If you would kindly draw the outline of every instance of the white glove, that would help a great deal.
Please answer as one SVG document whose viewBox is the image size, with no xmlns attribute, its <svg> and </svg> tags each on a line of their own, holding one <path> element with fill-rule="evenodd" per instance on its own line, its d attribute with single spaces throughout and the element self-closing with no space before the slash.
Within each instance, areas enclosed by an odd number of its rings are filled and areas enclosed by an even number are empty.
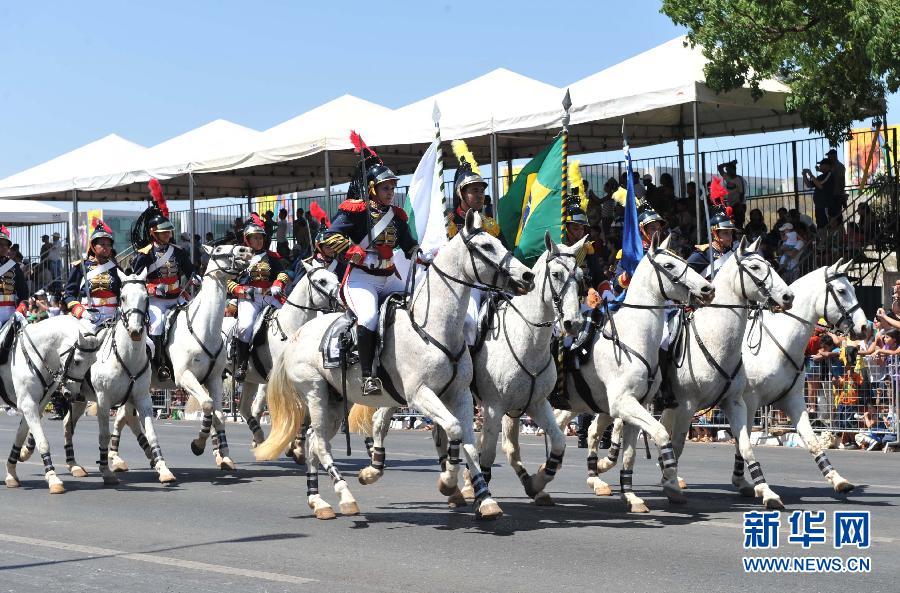
<svg viewBox="0 0 900 593">
<path fill-rule="evenodd" d="M 270 293 L 272 297 L 277 298 L 281 297 L 283 293 L 283 288 L 279 285 L 273 285 L 270 289 Z"/>
<path fill-rule="evenodd" d="M 422 251 L 417 257 L 417 262 L 426 265 L 432 263 L 438 252 L 438 248 L 433 248 L 427 251 Z"/>
<path fill-rule="evenodd" d="M 190 281 L 191 285 L 196 286 L 200 286 L 202 283 L 202 279 L 198 274 L 194 274 L 191 279 Z"/>
</svg>

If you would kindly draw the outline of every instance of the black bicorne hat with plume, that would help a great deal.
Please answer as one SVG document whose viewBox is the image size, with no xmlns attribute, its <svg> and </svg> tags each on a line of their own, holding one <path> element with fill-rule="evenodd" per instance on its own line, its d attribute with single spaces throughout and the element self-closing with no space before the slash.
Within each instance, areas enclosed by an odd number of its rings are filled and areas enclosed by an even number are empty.
<svg viewBox="0 0 900 593">
<path fill-rule="evenodd" d="M 174 227 L 168 219 L 169 210 L 160 183 L 157 179 L 150 179 L 148 184 L 150 195 L 148 199 L 149 205 L 136 219 L 131 228 L 131 243 L 135 250 L 142 248 L 153 240 L 150 229 L 167 230 L 174 231 Z"/>
</svg>

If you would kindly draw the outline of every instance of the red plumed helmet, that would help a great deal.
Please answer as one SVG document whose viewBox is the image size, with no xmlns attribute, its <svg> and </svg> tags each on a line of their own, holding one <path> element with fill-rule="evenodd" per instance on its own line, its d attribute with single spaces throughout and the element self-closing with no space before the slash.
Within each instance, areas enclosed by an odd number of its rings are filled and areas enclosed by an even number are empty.
<svg viewBox="0 0 900 593">
<path fill-rule="evenodd" d="M 714 176 L 712 179 L 710 187 L 710 201 L 715 205 L 725 207 L 725 198 L 728 192 L 724 186 L 720 177 Z"/>
<path fill-rule="evenodd" d="M 168 207 L 164 196 L 160 182 L 156 178 L 151 178 L 148 184 L 152 199 L 154 203 L 164 216 L 168 218 L 169 212 Z"/>
</svg>

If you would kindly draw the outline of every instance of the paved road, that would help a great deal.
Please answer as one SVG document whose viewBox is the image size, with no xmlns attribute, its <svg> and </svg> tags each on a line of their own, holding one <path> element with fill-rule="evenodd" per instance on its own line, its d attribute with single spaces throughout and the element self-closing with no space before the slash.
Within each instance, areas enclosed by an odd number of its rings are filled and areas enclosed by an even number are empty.
<svg viewBox="0 0 900 593">
<path fill-rule="evenodd" d="M 388 473 L 377 485 L 366 487 L 350 482 L 364 514 L 324 522 L 313 519 L 305 503 L 305 482 L 301 468 L 288 461 L 253 463 L 244 426 L 230 426 L 229 439 L 239 470 L 233 475 L 214 470 L 210 453 L 198 459 L 188 451 L 188 442 L 198 430 L 196 423 L 182 422 L 160 426 L 163 450 L 180 483 L 172 488 L 159 485 L 132 439 L 123 439 L 123 454 L 133 465 L 118 487 L 104 487 L 96 471 L 82 481 L 66 476 L 67 494 L 49 496 L 37 461 L 20 465 L 21 489 L 0 491 L 0 586 L 4 591 L 48 593 L 52 591 L 203 592 L 396 592 L 582 591 L 613 588 L 625 592 L 774 590 L 796 592 L 863 590 L 869 593 L 898 591 L 900 535 L 898 456 L 854 451 L 832 451 L 832 462 L 860 486 L 849 499 L 831 495 L 804 449 L 761 448 L 757 451 L 769 480 L 791 508 L 832 511 L 843 509 L 872 511 L 874 543 L 868 551 L 832 550 L 830 542 L 807 552 L 792 544 L 778 553 L 793 556 L 871 556 L 872 572 L 867 575 L 745 575 L 742 569 L 742 513 L 758 507 L 732 493 L 726 485 L 731 472 L 732 448 L 726 445 L 689 445 L 680 471 L 692 484 L 688 505 L 671 507 L 653 484 L 659 477 L 654 465 L 642 458 L 636 467 L 635 488 L 651 507 L 650 515 L 626 515 L 618 498 L 596 498 L 584 487 L 583 455 L 571 440 L 565 467 L 551 487 L 557 506 L 536 509 L 524 495 L 510 468 L 495 468 L 492 489 L 507 515 L 495 523 L 476 524 L 471 511 L 448 511 L 435 488 L 437 473 L 428 432 L 394 431 L 388 443 Z M 81 463 L 95 470 L 97 425 L 90 419 L 81 426 L 76 448 Z M 532 469 L 543 460 L 543 441 L 537 437 L 523 437 L 526 461 Z M 354 456 L 338 461 L 344 473 L 352 477 L 363 464 L 363 447 L 356 437 Z M 17 418 L 0 417 L 0 452 L 8 452 Z M 60 422 L 47 422 L 58 468 L 63 460 Z M 336 507 L 336 501 L 323 475 L 321 489 Z M 787 519 L 782 517 L 782 539 L 787 537 Z"/>
</svg>

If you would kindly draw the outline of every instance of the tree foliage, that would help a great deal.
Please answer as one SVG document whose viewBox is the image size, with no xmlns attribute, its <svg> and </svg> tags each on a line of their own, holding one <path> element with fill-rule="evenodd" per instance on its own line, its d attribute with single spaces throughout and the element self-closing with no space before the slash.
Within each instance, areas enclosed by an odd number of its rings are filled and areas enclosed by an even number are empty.
<svg viewBox="0 0 900 593">
<path fill-rule="evenodd" d="M 884 112 L 885 94 L 896 92 L 900 86 L 900 0 L 663 0 L 661 12 L 689 29 L 688 38 L 691 45 L 700 45 L 709 61 L 706 67 L 707 86 L 718 91 L 728 91 L 748 84 L 756 97 L 761 96 L 760 81 L 776 76 L 791 88 L 786 107 L 798 113 L 805 125 L 835 142 L 846 137 L 853 121 Z"/>
</svg>

